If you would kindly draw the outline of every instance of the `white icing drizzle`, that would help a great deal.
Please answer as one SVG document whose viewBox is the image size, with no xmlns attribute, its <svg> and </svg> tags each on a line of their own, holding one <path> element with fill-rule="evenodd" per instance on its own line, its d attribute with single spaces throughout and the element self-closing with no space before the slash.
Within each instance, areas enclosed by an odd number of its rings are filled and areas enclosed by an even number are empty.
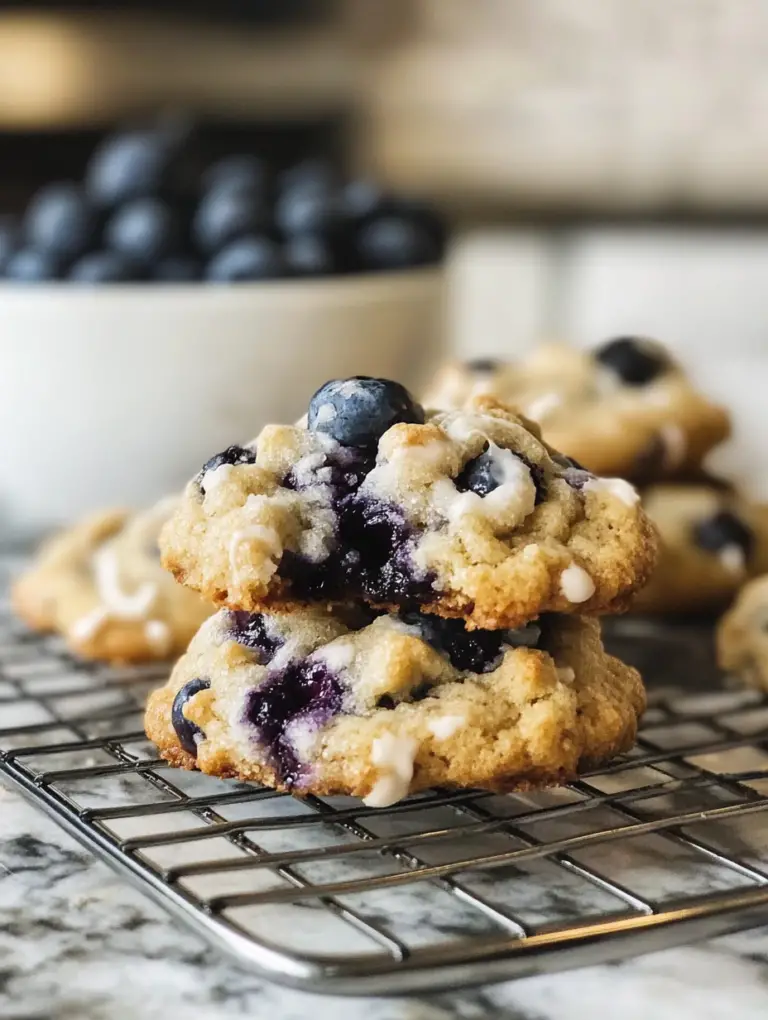
<svg viewBox="0 0 768 1020">
<path fill-rule="evenodd" d="M 521 522 L 534 510 L 536 490 L 529 467 L 511 451 L 490 442 L 486 452 L 493 462 L 494 475 L 500 484 L 492 491 L 483 497 L 471 491 L 459 493 L 451 479 L 440 479 L 433 486 L 434 503 L 437 509 L 452 523 L 456 524 L 465 514 L 470 513 L 491 519 L 499 519 L 512 526 Z"/>
<path fill-rule="evenodd" d="M 229 557 L 231 570 L 236 574 L 238 570 L 237 558 L 240 546 L 246 542 L 259 541 L 265 546 L 271 557 L 269 561 L 262 564 L 261 573 L 266 581 L 273 575 L 277 568 L 277 563 L 282 555 L 283 548 L 280 536 L 274 528 L 259 524 L 254 524 L 245 528 L 236 530 L 231 537 L 229 545 Z"/>
<path fill-rule="evenodd" d="M 168 624 L 158 619 L 152 619 L 145 623 L 144 630 L 147 641 L 153 650 L 159 655 L 165 655 L 169 653 L 173 643 L 171 630 Z"/>
<path fill-rule="evenodd" d="M 640 500 L 639 492 L 625 479 L 595 477 L 587 480 L 583 486 L 583 491 L 606 492 L 619 499 L 628 506 L 635 506 Z"/>
<path fill-rule="evenodd" d="M 335 407 L 330 403 L 325 403 L 320 406 L 315 417 L 316 424 L 324 424 L 336 418 L 338 413 Z"/>
<path fill-rule="evenodd" d="M 202 479 L 202 486 L 206 497 L 217 490 L 222 484 L 228 481 L 233 471 L 234 465 L 228 464 L 222 464 L 217 467 L 206 472 Z"/>
<path fill-rule="evenodd" d="M 114 549 L 109 545 L 95 551 L 93 562 L 95 582 L 100 600 L 110 615 L 122 619 L 140 619 L 146 617 L 157 596 L 158 588 L 157 584 L 147 581 L 131 594 L 127 592 L 121 587 L 118 559 Z"/>
<path fill-rule="evenodd" d="M 419 746 L 417 741 L 410 737 L 399 737 L 392 733 L 388 733 L 373 740 L 371 748 L 371 761 L 383 771 L 367 796 L 363 798 L 363 803 L 370 807 L 387 807 L 401 800 L 407 795 L 413 774 L 414 760 Z"/>
<path fill-rule="evenodd" d="M 569 666 L 565 666 L 563 667 L 557 667 L 558 678 L 563 682 L 569 684 L 573 683 L 576 678 L 575 670 Z"/>
<path fill-rule="evenodd" d="M 587 601 L 595 592 L 595 585 L 593 580 L 584 568 L 574 563 L 564 570 L 560 576 L 560 590 L 563 596 L 570 602 L 576 604 Z"/>
<path fill-rule="evenodd" d="M 93 637 L 103 624 L 108 619 L 109 614 L 105 607 L 99 605 L 90 612 L 73 623 L 69 630 L 70 635 L 76 640 L 88 640 Z"/>
<path fill-rule="evenodd" d="M 739 545 L 732 543 L 723 547 L 718 553 L 718 558 L 723 567 L 730 573 L 737 575 L 743 574 L 746 569 L 746 559 L 744 551 Z"/>
<path fill-rule="evenodd" d="M 454 735 L 460 728 L 466 724 L 466 717 L 462 715 L 442 715 L 428 721 L 427 727 L 432 733 L 436 739 L 441 740 L 447 739 Z"/>
<path fill-rule="evenodd" d="M 547 416 L 553 411 L 563 404 L 563 395 L 553 391 L 541 395 L 530 402 L 523 410 L 524 414 L 528 417 L 537 421 Z"/>
</svg>

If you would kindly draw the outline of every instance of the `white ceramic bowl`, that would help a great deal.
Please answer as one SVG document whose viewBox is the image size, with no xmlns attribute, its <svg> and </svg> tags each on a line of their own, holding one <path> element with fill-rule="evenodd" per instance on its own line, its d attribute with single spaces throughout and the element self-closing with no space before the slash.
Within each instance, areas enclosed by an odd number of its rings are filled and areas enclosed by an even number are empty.
<svg viewBox="0 0 768 1020">
<path fill-rule="evenodd" d="M 432 269 L 404 273 L 223 287 L 146 285 L 92 288 L 57 285 L 0 287 L 0 540 L 35 533 L 97 507 L 112 504 L 142 505 L 182 485 L 210 455 L 232 443 L 252 438 L 266 421 L 292 421 L 305 411 L 309 395 L 328 378 L 358 374 L 392 377 L 418 389 L 427 366 L 438 356 L 442 337 L 442 272 Z"/>
</svg>

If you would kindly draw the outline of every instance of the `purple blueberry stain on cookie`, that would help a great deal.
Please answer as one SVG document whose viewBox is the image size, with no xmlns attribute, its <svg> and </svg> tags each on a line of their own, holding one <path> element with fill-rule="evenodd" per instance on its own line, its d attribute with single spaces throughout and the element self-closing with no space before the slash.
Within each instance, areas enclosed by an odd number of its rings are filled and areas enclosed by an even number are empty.
<svg viewBox="0 0 768 1020">
<path fill-rule="evenodd" d="M 343 710 L 344 688 L 340 677 L 321 660 L 308 658 L 290 664 L 278 672 L 267 677 L 264 683 L 247 694 L 245 706 L 245 721 L 255 730 L 259 743 L 266 748 L 271 765 L 275 768 L 281 782 L 290 788 L 301 784 L 310 769 L 297 744 L 311 738 L 322 727 Z"/>
<path fill-rule="evenodd" d="M 247 648 L 255 654 L 256 660 L 260 665 L 268 665 L 285 642 L 279 637 L 269 633 L 265 618 L 262 614 L 238 610 L 227 612 L 225 625 L 228 636 L 238 644 Z"/>
<path fill-rule="evenodd" d="M 171 711 L 171 721 L 180 743 L 184 750 L 197 757 L 197 744 L 204 737 L 203 730 L 185 716 L 184 709 L 191 698 L 202 691 L 210 688 L 210 680 L 202 678 L 194 678 L 181 687 L 174 698 Z"/>
</svg>

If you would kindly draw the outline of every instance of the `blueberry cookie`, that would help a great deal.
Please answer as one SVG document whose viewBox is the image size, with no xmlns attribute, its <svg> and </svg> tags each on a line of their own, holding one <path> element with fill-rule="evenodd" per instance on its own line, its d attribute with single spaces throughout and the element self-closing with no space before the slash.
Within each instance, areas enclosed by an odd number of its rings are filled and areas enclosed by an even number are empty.
<svg viewBox="0 0 768 1020">
<path fill-rule="evenodd" d="M 596 477 L 548 448 L 532 425 L 489 398 L 479 398 L 461 412 L 424 412 L 399 384 L 377 379 L 356 378 L 326 384 L 312 397 L 305 425 L 268 425 L 248 447 L 232 447 L 210 460 L 186 489 L 181 506 L 161 534 L 163 562 L 178 578 L 213 602 L 251 611 L 311 603 L 328 604 L 358 600 L 385 608 L 417 607 L 440 616 L 465 618 L 471 628 L 515 627 L 545 611 L 592 613 L 618 610 L 648 577 L 655 559 L 655 534 L 630 483 Z"/>
<path fill-rule="evenodd" d="M 347 794 L 362 797 L 369 806 L 382 807 L 431 786 L 528 789 L 570 781 L 581 768 L 594 766 L 631 747 L 645 699 L 639 673 L 603 651 L 598 621 L 550 614 L 517 630 L 467 631 L 462 622 L 410 613 L 357 620 L 311 608 L 289 613 L 252 614 L 224 609 L 204 624 L 164 687 L 150 695 L 145 720 L 147 733 L 171 764 L 305 794 Z"/>
<path fill-rule="evenodd" d="M 645 339 L 621 338 L 609 341 L 591 352 L 555 345 L 538 348 L 525 360 L 515 364 L 486 359 L 446 365 L 438 374 L 426 396 L 425 406 L 457 410 L 477 395 L 489 395 L 507 403 L 540 424 L 545 440 L 599 474 L 614 475 L 645 483 L 684 472 L 698 465 L 707 452 L 730 433 L 728 413 L 698 394 L 681 369 L 660 345 Z"/>
<path fill-rule="evenodd" d="M 752 580 L 740 591 L 734 604 L 720 621 L 717 631 L 717 645 L 718 663 L 723 670 L 739 677 L 747 684 L 768 691 L 768 574 Z"/>
<path fill-rule="evenodd" d="M 649 583 L 637 596 L 633 608 L 643 612 L 680 613 L 716 610 L 726 605 L 748 578 L 768 570 L 768 507 L 752 503 L 727 488 L 709 483 L 692 485 L 666 484 L 651 487 L 643 493 L 643 502 L 646 512 L 656 525 L 660 536 L 659 563 Z"/>
<path fill-rule="evenodd" d="M 18 579 L 11 594 L 16 613 L 34 630 L 59 632 L 73 652 L 86 658 L 128 662 L 168 658 L 183 651 L 202 621 L 213 611 L 194 593 L 177 584 L 159 565 L 158 532 L 176 505 L 176 500 L 166 500 L 144 513 L 133 515 L 118 510 L 99 513 L 53 537 L 40 551 L 32 568 Z"/>
</svg>

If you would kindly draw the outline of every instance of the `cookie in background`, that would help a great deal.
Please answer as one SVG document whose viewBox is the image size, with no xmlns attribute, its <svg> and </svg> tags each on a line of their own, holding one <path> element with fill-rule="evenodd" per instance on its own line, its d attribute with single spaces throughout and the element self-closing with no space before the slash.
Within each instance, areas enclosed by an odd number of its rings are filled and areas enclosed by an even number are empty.
<svg viewBox="0 0 768 1020">
<path fill-rule="evenodd" d="M 176 498 L 169 498 L 138 514 L 114 509 L 98 512 L 56 535 L 43 545 L 29 570 L 19 577 L 12 589 L 12 605 L 19 616 L 35 630 L 60 634 L 72 652 L 86 659 L 125 663 L 167 659 L 183 651 L 203 620 L 213 611 L 194 593 L 183 588 L 161 568 L 157 543 L 160 529 L 178 504 Z"/>
<path fill-rule="evenodd" d="M 768 573 L 751 581 L 740 591 L 733 605 L 719 622 L 716 635 L 718 663 L 721 669 L 737 677 L 748 685 L 768 691 Z"/>
<path fill-rule="evenodd" d="M 424 406 L 445 409 L 459 409 L 475 396 L 488 395 L 515 408 L 540 425 L 545 440 L 599 475 L 614 475 L 645 484 L 698 467 L 708 452 L 731 433 L 728 412 L 698 392 L 678 363 L 661 344 L 644 338 L 620 337 L 587 351 L 561 345 L 538 346 L 528 357 L 515 362 L 482 359 L 450 363 L 439 369 L 425 395 Z"/>
<path fill-rule="evenodd" d="M 691 614 L 721 611 L 750 578 L 768 571 L 768 505 L 752 502 L 726 484 L 709 480 L 690 484 L 671 482 L 650 487 L 643 492 L 642 499 L 645 510 L 658 529 L 660 540 L 659 560 L 649 582 L 637 595 L 632 608 L 639 612 L 665 614 Z"/>
</svg>

